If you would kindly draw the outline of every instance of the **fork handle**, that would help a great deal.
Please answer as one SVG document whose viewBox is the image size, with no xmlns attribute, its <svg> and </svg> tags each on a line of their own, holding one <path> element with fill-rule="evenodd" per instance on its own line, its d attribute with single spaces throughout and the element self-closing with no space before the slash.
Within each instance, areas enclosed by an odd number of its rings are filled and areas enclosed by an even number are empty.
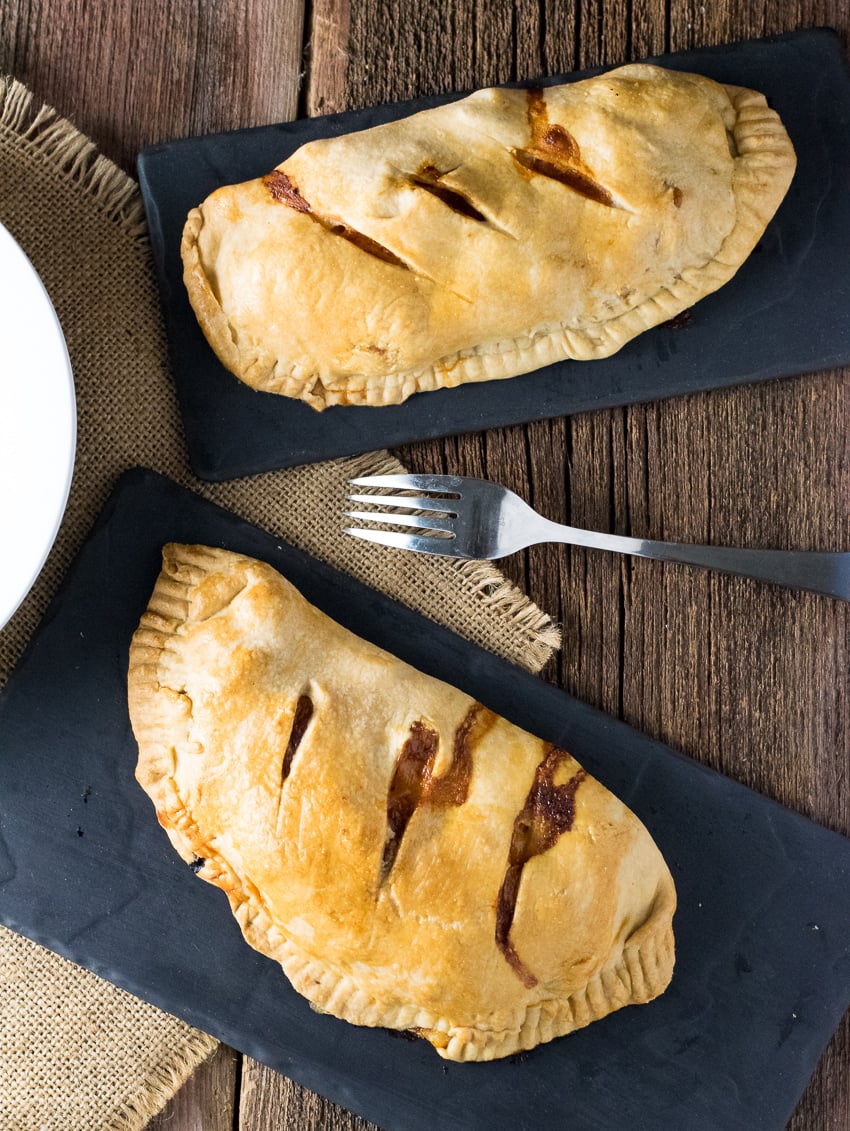
<svg viewBox="0 0 850 1131">
<path fill-rule="evenodd" d="M 789 587 L 802 589 L 850 601 L 850 553 L 840 552 L 764 550 L 654 541 L 594 532 L 547 522 L 542 540 L 562 542 L 637 556 L 698 566 Z"/>
</svg>

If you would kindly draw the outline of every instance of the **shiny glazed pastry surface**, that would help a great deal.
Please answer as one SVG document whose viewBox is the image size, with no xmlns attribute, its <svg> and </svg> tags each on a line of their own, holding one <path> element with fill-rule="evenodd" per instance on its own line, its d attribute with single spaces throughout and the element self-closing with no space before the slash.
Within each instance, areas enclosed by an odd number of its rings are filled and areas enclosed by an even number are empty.
<svg viewBox="0 0 850 1131">
<path fill-rule="evenodd" d="M 357 1024 L 413 1030 L 451 1060 L 487 1060 L 527 1049 L 663 992 L 673 974 L 675 887 L 657 846 L 639 820 L 566 752 L 524 732 L 449 685 L 420 672 L 347 631 L 307 602 L 288 581 L 266 564 L 219 549 L 170 545 L 163 550 L 163 568 L 130 649 L 129 709 L 139 748 L 138 776 L 175 848 L 202 878 L 223 889 L 248 943 L 279 962 L 292 985 L 319 1008 Z"/>
<path fill-rule="evenodd" d="M 490 89 L 370 130 L 307 143 L 263 178 L 215 190 L 187 219 L 181 249 L 188 294 L 203 331 L 224 365 L 253 388 L 302 399 L 318 410 L 334 404 L 382 405 L 401 402 L 415 392 L 512 376 L 564 359 L 591 360 L 608 356 L 641 332 L 671 318 L 728 281 L 746 260 L 784 196 L 796 167 L 793 147 L 779 118 L 759 93 L 644 64 L 632 64 L 584 81 L 541 89 Z"/>
</svg>

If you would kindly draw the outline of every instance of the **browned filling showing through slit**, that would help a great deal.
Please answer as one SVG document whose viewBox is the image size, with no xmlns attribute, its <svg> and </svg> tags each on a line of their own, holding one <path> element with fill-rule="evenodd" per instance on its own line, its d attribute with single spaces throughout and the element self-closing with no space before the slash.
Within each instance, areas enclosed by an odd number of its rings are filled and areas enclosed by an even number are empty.
<svg viewBox="0 0 850 1131">
<path fill-rule="evenodd" d="M 397 857 L 403 836 L 414 813 L 421 803 L 426 780 L 430 773 L 439 743 L 439 734 L 421 721 L 415 721 L 397 759 L 387 798 L 387 828 L 380 869 L 380 882 L 384 881 L 391 871 Z"/>
<path fill-rule="evenodd" d="M 611 191 L 596 178 L 581 158 L 580 148 L 576 140 L 562 125 L 549 123 L 548 110 L 543 91 L 537 88 L 527 90 L 527 114 L 531 135 L 529 148 L 511 150 L 515 161 L 523 168 L 531 172 L 555 180 L 591 200 L 609 207 L 620 207 Z"/>
<path fill-rule="evenodd" d="M 283 760 L 281 773 L 282 781 L 286 781 L 290 773 L 293 759 L 311 719 L 313 714 L 313 703 L 309 696 L 302 694 L 297 701 L 291 730 Z"/>
<path fill-rule="evenodd" d="M 468 797 L 472 768 L 472 732 L 476 721 L 489 715 L 480 704 L 473 704 L 455 732 L 453 743 L 453 759 L 449 769 L 439 777 L 433 776 L 433 767 L 439 745 L 439 733 L 420 720 L 413 722 L 396 762 L 387 797 L 387 829 L 381 862 L 379 879 L 382 884 L 392 871 L 406 830 L 415 812 L 421 807 L 445 808 L 462 805 Z"/>
<path fill-rule="evenodd" d="M 288 206 L 299 212 L 306 213 L 310 212 L 310 206 L 297 187 L 285 173 L 276 169 L 261 178 L 273 199 Z"/>
<path fill-rule="evenodd" d="M 538 765 L 533 782 L 522 809 L 515 819 L 509 852 L 507 869 L 497 898 L 495 939 L 506 960 L 522 983 L 529 989 L 537 984 L 537 979 L 523 963 L 510 939 L 523 869 L 528 861 L 550 849 L 564 833 L 570 831 L 574 822 L 576 793 L 587 773 L 581 768 L 564 784 L 554 785 L 556 771 L 571 755 L 555 747 L 550 747 L 543 761 Z"/>
<path fill-rule="evenodd" d="M 487 217 L 460 192 L 441 183 L 442 174 L 434 165 L 426 164 L 416 174 L 409 177 L 410 183 L 428 192 L 457 213 L 479 222 L 488 222 Z"/>
<path fill-rule="evenodd" d="M 346 240 L 364 252 L 384 262 L 410 270 L 410 266 L 383 245 L 341 221 L 319 215 L 312 208 L 309 202 L 287 174 L 279 170 L 274 170 L 262 178 L 263 183 L 274 200 L 306 216 L 330 233 Z"/>
<path fill-rule="evenodd" d="M 613 196 L 607 188 L 579 168 L 567 166 L 561 166 L 527 150 L 516 150 L 513 154 L 516 161 L 525 168 L 540 175 L 556 180 L 591 200 L 609 207 L 616 207 Z"/>
<path fill-rule="evenodd" d="M 395 266 L 410 270 L 410 266 L 397 256 L 388 248 L 360 232 L 339 221 L 333 221 L 318 217 L 311 212 L 312 217 L 330 232 L 346 240 L 364 252 L 378 259 Z"/>
</svg>

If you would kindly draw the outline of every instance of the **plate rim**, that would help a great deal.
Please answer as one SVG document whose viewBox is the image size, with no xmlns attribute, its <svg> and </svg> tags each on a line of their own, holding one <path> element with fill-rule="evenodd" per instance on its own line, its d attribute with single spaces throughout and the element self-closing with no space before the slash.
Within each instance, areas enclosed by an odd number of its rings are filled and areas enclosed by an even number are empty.
<svg viewBox="0 0 850 1131">
<path fill-rule="evenodd" d="M 72 365 L 62 324 L 46 286 L 27 253 L 5 225 L 0 221 L 0 246 L 5 245 L 14 257 L 3 265 L 14 274 L 26 275 L 42 300 L 37 320 L 51 333 L 51 351 L 53 364 L 47 368 L 57 374 L 55 386 L 51 393 L 61 390 L 64 407 L 63 435 L 67 446 L 63 453 L 61 479 L 58 470 L 53 480 L 53 492 L 50 499 L 51 521 L 39 525 L 39 550 L 33 552 L 27 578 L 23 585 L 11 587 L 8 593 L 0 585 L 0 631 L 10 622 L 28 596 L 36 582 L 54 545 L 66 511 L 76 463 L 76 449 L 78 433 L 78 420 L 76 390 Z"/>
</svg>

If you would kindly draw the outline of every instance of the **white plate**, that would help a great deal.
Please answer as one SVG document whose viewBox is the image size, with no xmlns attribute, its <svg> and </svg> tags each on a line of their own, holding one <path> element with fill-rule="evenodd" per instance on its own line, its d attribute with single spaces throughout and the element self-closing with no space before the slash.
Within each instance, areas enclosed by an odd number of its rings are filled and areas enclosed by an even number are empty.
<svg viewBox="0 0 850 1131">
<path fill-rule="evenodd" d="M 52 546 L 65 509 L 73 471 L 76 439 L 76 408 L 72 372 L 62 330 L 46 290 L 25 254 L 6 229 L 0 224 L 0 628 L 9 620 L 34 583 Z"/>
</svg>

